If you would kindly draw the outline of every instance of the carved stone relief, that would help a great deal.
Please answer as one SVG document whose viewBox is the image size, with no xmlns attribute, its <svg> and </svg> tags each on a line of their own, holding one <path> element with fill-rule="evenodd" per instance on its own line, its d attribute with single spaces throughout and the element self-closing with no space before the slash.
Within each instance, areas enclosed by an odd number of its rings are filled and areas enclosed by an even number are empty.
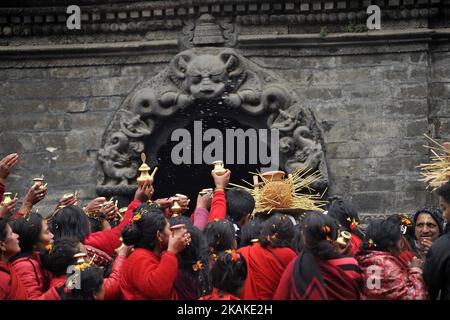
<svg viewBox="0 0 450 320">
<path fill-rule="evenodd" d="M 151 136 L 158 124 L 161 124 L 178 111 L 193 105 L 200 108 L 205 101 L 222 104 L 231 109 L 240 109 L 249 116 L 265 115 L 267 122 L 267 127 L 280 129 L 280 151 L 286 160 L 280 167 L 289 172 L 306 165 L 313 170 L 320 170 L 325 177 L 316 188 L 324 189 L 327 185 L 327 174 L 322 145 L 322 131 L 311 110 L 298 104 L 288 85 L 267 70 L 262 69 L 230 48 L 201 47 L 189 49 L 181 52 L 174 57 L 167 68 L 153 78 L 143 82 L 125 100 L 105 133 L 103 147 L 99 153 L 99 176 L 97 190 L 98 194 L 131 194 L 135 189 L 135 180 L 139 164 L 139 154 L 145 150 L 144 142 Z"/>
</svg>

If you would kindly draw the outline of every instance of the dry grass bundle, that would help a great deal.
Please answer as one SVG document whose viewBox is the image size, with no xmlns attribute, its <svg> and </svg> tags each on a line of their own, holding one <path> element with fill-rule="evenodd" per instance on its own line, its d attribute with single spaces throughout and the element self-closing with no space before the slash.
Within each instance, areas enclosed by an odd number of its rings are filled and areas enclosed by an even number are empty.
<svg viewBox="0 0 450 320">
<path fill-rule="evenodd" d="M 427 189 L 431 189 L 433 191 L 450 180 L 450 143 L 439 144 L 439 143 L 427 135 L 425 135 L 431 142 L 433 142 L 434 146 L 423 146 L 430 149 L 433 155 L 431 158 L 431 163 L 425 164 L 421 164 L 418 166 L 421 170 L 421 176 L 423 176 L 423 179 L 419 179 L 427 184 Z"/>
<path fill-rule="evenodd" d="M 301 168 L 288 175 L 287 178 L 279 180 L 268 179 L 260 173 L 250 173 L 254 175 L 254 180 L 253 184 L 243 180 L 249 187 L 233 184 L 231 185 L 245 189 L 252 194 L 255 200 L 255 208 L 254 213 L 258 213 L 265 212 L 269 213 L 275 209 L 289 211 L 317 211 L 324 212 L 322 208 L 327 202 L 322 200 L 323 194 L 316 193 L 310 186 L 316 181 L 322 178 L 320 172 L 316 171 L 311 173 L 311 169 L 305 168 Z M 309 192 L 304 194 L 304 191 Z"/>
</svg>

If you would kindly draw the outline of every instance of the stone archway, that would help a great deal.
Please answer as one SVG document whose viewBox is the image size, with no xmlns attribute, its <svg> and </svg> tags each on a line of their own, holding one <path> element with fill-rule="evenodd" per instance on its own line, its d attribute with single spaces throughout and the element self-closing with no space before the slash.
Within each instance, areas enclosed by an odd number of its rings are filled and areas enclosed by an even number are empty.
<svg viewBox="0 0 450 320">
<path fill-rule="evenodd" d="M 290 173 L 298 167 L 307 166 L 314 170 L 320 170 L 324 178 L 314 187 L 319 190 L 324 190 L 328 185 L 326 164 L 324 154 L 322 130 L 311 109 L 301 106 L 297 101 L 296 96 L 287 83 L 268 70 L 263 69 L 230 48 L 203 47 L 188 49 L 177 54 L 166 68 L 157 75 L 139 85 L 124 101 L 106 130 L 103 139 L 103 146 L 99 153 L 97 194 L 107 196 L 111 195 L 126 197 L 131 196 L 136 188 L 136 178 L 140 161 L 140 152 L 154 153 L 149 155 L 150 165 L 158 165 L 154 152 L 159 149 L 151 146 L 161 144 L 161 139 L 153 139 L 162 133 L 169 134 L 170 124 L 176 115 L 187 110 L 194 110 L 200 114 L 204 112 L 213 112 L 223 117 L 234 113 L 241 120 L 254 121 L 255 125 L 279 130 L 280 168 Z"/>
</svg>

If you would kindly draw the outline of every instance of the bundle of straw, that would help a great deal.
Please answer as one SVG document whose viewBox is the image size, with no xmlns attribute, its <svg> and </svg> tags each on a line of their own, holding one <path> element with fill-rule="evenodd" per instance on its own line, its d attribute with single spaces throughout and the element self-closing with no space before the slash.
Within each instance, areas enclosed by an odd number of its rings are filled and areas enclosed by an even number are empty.
<svg viewBox="0 0 450 320">
<path fill-rule="evenodd" d="M 312 211 L 324 211 L 321 207 L 325 206 L 327 202 L 320 199 L 324 196 L 318 193 L 314 194 L 315 190 L 310 187 L 312 183 L 322 178 L 320 172 L 316 171 L 311 173 L 311 169 L 307 168 L 301 168 L 296 170 L 285 179 L 276 182 L 266 178 L 260 173 L 250 173 L 254 175 L 253 184 L 243 180 L 249 187 L 233 184 L 229 184 L 237 187 L 242 188 L 252 194 L 255 200 L 255 208 L 254 213 L 259 213 L 264 212 L 269 213 L 273 210 L 277 209 L 281 211 L 285 210 Z M 263 182 L 258 182 L 260 178 Z M 311 193 L 301 193 L 306 191 Z"/>
<path fill-rule="evenodd" d="M 429 149 L 433 155 L 431 158 L 431 163 L 425 164 L 421 164 L 418 166 L 421 171 L 421 176 L 424 177 L 418 181 L 424 181 L 427 185 L 427 189 L 431 189 L 433 191 L 450 180 L 450 143 L 448 142 L 442 144 L 442 145 L 427 135 L 425 133 L 425 137 L 429 139 L 435 146 L 423 146 Z"/>
</svg>

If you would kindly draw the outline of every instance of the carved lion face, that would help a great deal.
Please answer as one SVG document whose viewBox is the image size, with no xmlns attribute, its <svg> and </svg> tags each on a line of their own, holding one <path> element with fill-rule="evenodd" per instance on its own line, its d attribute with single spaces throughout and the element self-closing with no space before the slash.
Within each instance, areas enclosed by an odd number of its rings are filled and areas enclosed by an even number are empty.
<svg viewBox="0 0 450 320">
<path fill-rule="evenodd" d="M 178 55 L 172 62 L 172 70 L 177 78 L 179 79 L 183 90 L 192 95 L 192 98 L 202 100 L 211 99 L 220 97 L 225 91 L 228 80 L 232 77 L 241 73 L 239 59 L 235 54 L 228 52 L 223 52 L 217 55 L 207 54 L 196 55 L 191 52 L 186 52 Z"/>
<path fill-rule="evenodd" d="M 223 94 L 225 88 L 225 84 L 228 79 L 228 73 L 226 72 L 225 65 L 218 57 L 209 55 L 204 55 L 195 58 L 192 62 L 188 64 L 186 72 L 186 83 L 192 95 L 195 99 L 207 99 L 216 98 Z"/>
</svg>

